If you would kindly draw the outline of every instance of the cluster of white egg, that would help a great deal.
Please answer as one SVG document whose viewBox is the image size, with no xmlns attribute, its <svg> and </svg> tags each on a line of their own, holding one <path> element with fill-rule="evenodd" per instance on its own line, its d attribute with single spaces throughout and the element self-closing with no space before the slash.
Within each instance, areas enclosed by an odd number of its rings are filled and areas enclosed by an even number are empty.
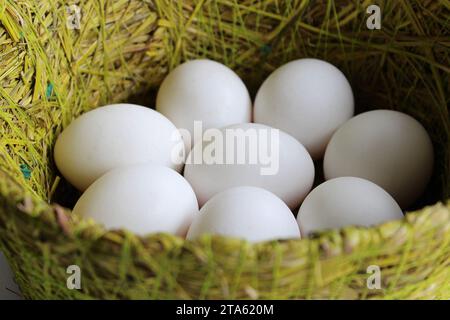
<svg viewBox="0 0 450 320">
<path fill-rule="evenodd" d="M 245 84 L 232 70 L 222 64 L 208 60 L 195 60 L 182 64 L 172 71 L 163 82 L 157 95 L 156 110 L 140 106 L 127 104 L 105 106 L 83 114 L 69 125 L 57 139 L 54 154 L 56 164 L 63 176 L 83 193 L 73 210 L 75 214 L 92 218 L 109 229 L 124 228 L 142 235 L 159 232 L 166 232 L 193 239 L 205 234 L 215 234 L 246 239 L 253 242 L 277 239 L 298 238 L 316 231 L 352 225 L 367 226 L 403 217 L 402 210 L 412 204 L 423 192 L 430 178 L 433 164 L 433 150 L 430 138 L 420 123 L 406 114 L 388 110 L 369 111 L 354 117 L 354 97 L 349 83 L 341 71 L 327 62 L 315 59 L 301 59 L 289 63 L 274 71 L 260 87 L 253 105 Z M 268 142 L 270 137 L 278 137 L 275 145 L 277 165 L 274 171 L 263 175 L 266 163 L 261 162 L 249 163 L 253 151 L 247 148 L 241 163 L 223 163 L 213 159 L 195 162 L 196 154 L 204 155 L 215 141 L 212 136 L 196 134 L 196 123 L 224 138 L 210 155 L 227 157 L 231 152 L 225 147 L 229 139 L 237 139 L 237 143 L 246 144 L 248 135 L 226 135 L 229 130 L 244 133 L 252 129 L 256 134 L 256 142 Z M 312 190 L 315 176 L 314 162 L 323 159 L 325 181 Z M 298 211 L 297 220 L 292 210 Z"/>
</svg>

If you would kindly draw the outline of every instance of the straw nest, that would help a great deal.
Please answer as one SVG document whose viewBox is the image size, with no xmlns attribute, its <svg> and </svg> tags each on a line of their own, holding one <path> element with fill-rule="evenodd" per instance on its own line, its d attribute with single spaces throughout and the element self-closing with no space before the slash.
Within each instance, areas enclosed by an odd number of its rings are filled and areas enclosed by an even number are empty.
<svg viewBox="0 0 450 320">
<path fill-rule="evenodd" d="M 450 34 L 448 24 L 450 10 L 448 1 L 313 1 L 199 0 L 179 1 L 157 0 L 75 0 L 70 2 L 59 0 L 2 0 L 0 6 L 0 247 L 9 258 L 25 298 L 395 298 L 450 298 L 450 203 L 445 204 L 450 195 L 449 172 L 449 114 Z M 403 221 L 392 222 L 372 228 L 349 228 L 322 233 L 311 239 L 253 244 L 213 236 L 192 243 L 170 235 L 157 235 L 141 238 L 125 231 L 107 232 L 90 221 L 81 221 L 62 206 L 70 207 L 77 195 L 59 175 L 52 161 L 52 150 L 56 135 L 76 116 L 97 106 L 118 101 L 137 101 L 151 106 L 154 97 L 152 93 L 167 73 L 180 62 L 204 56 L 220 61 L 238 71 L 253 92 L 273 69 L 290 60 L 303 57 L 319 57 L 341 67 L 353 86 L 359 111 L 374 108 L 393 108 L 410 114 L 421 121 L 433 139 L 436 156 L 435 173 L 427 193 Z M 381 30 L 368 30 L 366 8 L 374 2 L 381 7 L 382 25 Z M 82 290 L 68 290 L 66 268 L 71 265 L 80 265 L 82 272 Z M 368 289 L 368 268 L 371 264 L 381 268 L 381 289 Z M 76 28 L 76 11 L 72 4 L 81 9 L 80 29 Z"/>
</svg>

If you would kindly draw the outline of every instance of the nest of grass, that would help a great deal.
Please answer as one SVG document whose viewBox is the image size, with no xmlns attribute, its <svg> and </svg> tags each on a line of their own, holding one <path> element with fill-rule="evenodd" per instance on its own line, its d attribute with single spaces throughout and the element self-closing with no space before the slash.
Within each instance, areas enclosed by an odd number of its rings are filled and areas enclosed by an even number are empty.
<svg viewBox="0 0 450 320">
<path fill-rule="evenodd" d="M 187 1 L 152 0 L 74 0 L 68 5 L 64 0 L 5 0 L 0 2 L 0 248 L 10 260 L 25 298 L 184 298 L 257 298 L 268 299 L 345 298 L 357 299 L 374 298 L 450 298 L 450 201 L 450 124 L 448 107 L 450 94 L 450 5 L 444 1 L 375 1 L 383 13 L 381 30 L 369 30 L 366 25 L 368 7 L 374 1 L 270 1 L 191 0 Z M 100 105 L 126 101 L 152 105 L 156 88 L 169 71 L 183 61 L 196 58 L 210 58 L 226 64 L 238 72 L 253 93 L 272 70 L 288 61 L 304 57 L 317 57 L 337 65 L 345 74 L 353 87 L 358 111 L 383 108 L 394 109 L 410 114 L 423 124 L 433 140 L 436 160 L 434 175 L 425 195 L 414 206 L 403 221 L 395 221 L 371 228 L 348 228 L 321 233 L 310 239 L 253 244 L 219 237 L 205 237 L 193 243 L 164 233 L 143 238 L 126 231 L 106 231 L 100 226 L 72 215 L 69 210 L 78 195 L 60 176 L 52 160 L 53 145 L 57 136 L 76 116 Z M 69 290 L 66 284 L 69 265 L 79 265 L 82 271 L 82 290 Z M 368 289 L 368 267 L 372 265 L 381 267 L 381 289 Z M 69 24 L 77 17 L 76 8 L 80 8 L 81 18 L 78 29 Z"/>
</svg>

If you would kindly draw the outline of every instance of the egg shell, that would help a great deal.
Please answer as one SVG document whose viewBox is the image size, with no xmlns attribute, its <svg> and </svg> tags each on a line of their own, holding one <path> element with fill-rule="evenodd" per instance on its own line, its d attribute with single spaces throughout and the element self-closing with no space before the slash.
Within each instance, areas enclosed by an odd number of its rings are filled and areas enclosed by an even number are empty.
<svg viewBox="0 0 450 320">
<path fill-rule="evenodd" d="M 280 239 L 285 239 L 300 238 L 300 232 L 294 216 L 284 202 L 273 194 L 263 189 L 254 187 L 244 186 L 229 189 L 217 194 L 204 205 L 194 220 L 188 232 L 187 239 L 195 239 L 206 234 L 220 235 L 235 238 L 240 238 L 252 242 L 256 242 Z"/>
<path fill-rule="evenodd" d="M 321 60 L 308 58 L 292 61 L 275 70 L 263 83 L 256 96 L 254 110 L 254 122 L 268 125 L 283 130 L 297 139 L 306 147 L 313 159 L 317 160 L 322 158 L 327 144 L 335 130 L 343 123 L 354 115 L 354 99 L 351 87 L 343 73 L 330 63 Z"/>
<path fill-rule="evenodd" d="M 73 185 L 80 190 L 83 191 L 97 179 L 108 171 L 115 168 L 129 165 L 151 163 L 163 165 L 181 172 L 183 164 L 184 145 L 180 134 L 174 125 L 169 120 L 159 113 L 151 109 L 141 106 L 129 104 L 117 104 L 101 107 L 93 110 L 82 115 L 72 122 L 59 136 L 56 142 L 54 153 L 55 162 L 62 175 Z M 180 155 L 180 159 L 177 160 L 176 155 Z"/>
<path fill-rule="evenodd" d="M 0 252 L 0 300 L 20 300 L 22 299 L 19 287 L 15 282 L 13 274 L 9 266 L 8 262 L 2 252 Z"/>
<path fill-rule="evenodd" d="M 417 120 L 406 114 L 397 111 L 387 110 L 375 110 L 360 114 L 347 122 L 334 134 L 327 148 L 324 160 L 324 174 L 326 179 L 331 179 L 342 176 L 355 176 L 369 180 L 377 184 L 390 193 L 403 208 L 407 208 L 415 202 L 423 193 L 432 175 L 434 158 L 432 142 L 425 129 Z"/>
<path fill-rule="evenodd" d="M 403 214 L 401 209 L 394 199 L 383 189 L 370 181 L 364 179 L 353 177 L 340 177 L 324 182 L 311 191 L 302 204 L 298 212 L 297 219 L 303 237 L 314 232 L 350 226 L 370 226 L 389 221 L 403 218 Z"/>
<path fill-rule="evenodd" d="M 236 147 L 242 142 L 246 147 L 245 161 L 241 164 L 238 163 L 239 151 L 235 148 L 235 161 L 231 163 L 214 163 L 206 161 L 198 162 L 198 154 L 205 154 L 211 143 L 205 139 L 204 143 L 200 142 L 196 144 L 187 159 L 184 174 L 185 178 L 189 181 L 196 193 L 200 206 L 204 204 L 214 195 L 229 188 L 246 185 L 264 188 L 272 192 L 283 200 L 292 209 L 298 206 L 310 190 L 314 181 L 315 168 L 312 160 L 305 148 L 294 138 L 279 130 L 260 124 L 247 123 L 229 126 L 220 130 L 223 137 L 223 146 L 216 151 L 225 161 L 227 156 L 227 141 L 235 141 Z M 274 141 L 278 141 L 277 152 L 273 152 L 269 148 L 268 159 L 267 164 L 263 164 L 261 157 L 255 162 L 251 163 L 250 152 L 253 155 L 263 153 L 260 143 L 265 141 L 270 144 Z M 278 139 L 272 138 L 274 132 L 279 132 Z M 247 139 L 253 133 L 256 139 Z M 271 169 L 263 174 L 262 168 Z M 227 135 L 227 132 L 232 132 L 237 135 Z"/>
<path fill-rule="evenodd" d="M 188 150 L 195 140 L 194 133 L 194 121 L 201 121 L 203 129 L 218 128 L 233 124 L 251 122 L 252 105 L 251 98 L 245 85 L 236 73 L 224 65 L 211 60 L 200 59 L 186 62 L 175 68 L 163 81 L 157 94 L 156 109 L 167 117 L 179 128 L 188 130 L 192 139 L 185 139 Z"/>
<path fill-rule="evenodd" d="M 194 192 L 188 182 L 177 172 L 167 167 L 154 165 L 135 165 L 137 166 L 123 167 L 109 171 L 90 186 L 79 199 L 74 208 L 73 213 L 87 218 L 91 218 L 97 222 L 102 224 L 108 229 L 126 229 L 141 235 L 161 232 L 165 232 L 184 237 L 194 217 L 198 212 L 198 204 Z"/>
</svg>

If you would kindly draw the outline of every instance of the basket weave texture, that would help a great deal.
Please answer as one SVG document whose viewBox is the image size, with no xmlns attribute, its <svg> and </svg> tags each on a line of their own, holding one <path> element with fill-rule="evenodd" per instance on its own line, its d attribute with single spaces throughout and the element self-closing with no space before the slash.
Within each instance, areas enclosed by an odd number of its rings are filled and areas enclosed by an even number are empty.
<svg viewBox="0 0 450 320">
<path fill-rule="evenodd" d="M 366 9 L 373 1 L 345 1 L 197 0 L 179 1 L 157 0 L 2 0 L 0 4 L 0 248 L 10 260 L 25 298 L 128 299 L 204 298 L 209 299 L 233 298 L 273 299 L 344 298 L 355 299 L 450 298 L 450 176 L 449 172 L 450 130 L 448 105 L 450 98 L 450 7 L 447 1 L 375 1 L 381 9 L 382 25 L 381 30 L 368 30 Z M 358 111 L 380 108 L 396 109 L 414 116 L 426 127 L 434 143 L 436 163 L 434 176 L 424 197 L 402 221 L 395 221 L 371 228 L 348 228 L 321 233 L 310 239 L 252 244 L 237 240 L 208 236 L 192 243 L 164 233 L 143 238 L 126 231 L 106 231 L 100 226 L 72 215 L 64 206 L 70 207 L 76 194 L 59 175 L 52 160 L 53 145 L 58 134 L 77 116 L 95 107 L 113 102 L 130 101 L 152 105 L 154 91 L 167 73 L 182 61 L 204 57 L 225 63 L 240 74 L 253 93 L 272 70 L 290 60 L 305 57 L 316 57 L 332 62 L 346 74 L 355 92 Z M 82 269 L 82 290 L 67 289 L 67 268 L 76 264 Z M 370 265 L 381 269 L 381 289 L 369 289 Z M 81 9 L 81 19 L 77 25 L 77 8 Z"/>
</svg>

